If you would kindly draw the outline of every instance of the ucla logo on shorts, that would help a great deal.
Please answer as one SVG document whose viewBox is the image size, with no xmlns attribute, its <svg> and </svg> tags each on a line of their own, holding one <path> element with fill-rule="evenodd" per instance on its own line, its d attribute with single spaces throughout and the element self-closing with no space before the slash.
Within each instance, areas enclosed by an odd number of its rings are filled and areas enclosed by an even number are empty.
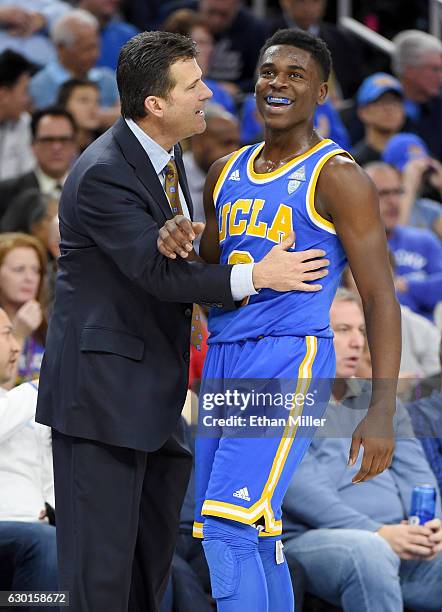
<svg viewBox="0 0 442 612">
<path fill-rule="evenodd" d="M 289 180 L 287 188 L 288 192 L 290 195 L 296 191 L 300 187 L 302 183 L 306 181 L 306 175 L 305 166 L 303 166 L 288 176 Z"/>
</svg>

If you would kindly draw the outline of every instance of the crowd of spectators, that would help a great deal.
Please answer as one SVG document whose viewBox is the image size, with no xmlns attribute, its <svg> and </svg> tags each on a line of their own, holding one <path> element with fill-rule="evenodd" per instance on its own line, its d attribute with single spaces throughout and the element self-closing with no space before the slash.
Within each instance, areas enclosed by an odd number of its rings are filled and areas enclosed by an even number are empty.
<svg viewBox="0 0 442 612">
<path fill-rule="evenodd" d="M 197 222 L 204 221 L 202 195 L 205 178 L 212 162 L 238 148 L 262 140 L 264 130 L 253 95 L 257 57 L 264 40 L 279 28 L 302 28 L 325 39 L 334 58 L 329 98 L 316 112 L 315 127 L 321 136 L 335 140 L 365 168 L 378 192 L 381 216 L 390 249 L 392 271 L 402 314 L 402 353 L 398 429 L 402 433 L 391 468 L 374 480 L 356 487 L 350 484 L 353 472 L 344 470 L 350 423 L 362 412 L 369 382 L 354 386 L 352 377 L 370 378 L 371 370 L 356 287 L 348 269 L 341 284 L 347 288 L 336 300 L 331 314 L 338 360 L 338 375 L 346 384 L 333 390 L 335 427 L 347 427 L 345 437 L 315 440 L 286 497 L 285 550 L 293 577 L 298 609 L 310 609 L 312 595 L 321 601 L 318 610 L 340 606 L 345 610 L 440 609 L 442 602 L 440 521 L 417 533 L 405 524 L 413 485 L 422 480 L 442 487 L 442 375 L 441 371 L 442 281 L 442 42 L 428 33 L 428 2 L 386 0 L 354 4 L 356 15 L 367 26 L 393 40 L 392 57 L 367 46 L 336 23 L 335 3 L 324 0 L 267 0 L 267 19 L 256 16 L 244 0 L 0 0 L 0 484 L 8 492 L 8 504 L 0 503 L 0 589 L 56 590 L 55 518 L 49 432 L 34 423 L 36 389 L 59 254 L 58 204 L 66 178 L 77 157 L 116 120 L 120 111 L 115 71 L 121 46 L 142 29 L 162 29 L 190 36 L 197 43 L 203 79 L 214 93 L 206 108 L 207 129 L 181 145 Z M 212 610 L 207 568 L 199 541 L 192 540 L 192 480 L 183 510 L 180 537 L 162 612 Z M 205 352 L 191 354 L 192 388 L 201 373 Z M 420 550 L 410 552 L 417 538 Z M 422 589 L 414 590 L 417 575 Z M 437 517 L 442 516 L 438 497 Z"/>
</svg>

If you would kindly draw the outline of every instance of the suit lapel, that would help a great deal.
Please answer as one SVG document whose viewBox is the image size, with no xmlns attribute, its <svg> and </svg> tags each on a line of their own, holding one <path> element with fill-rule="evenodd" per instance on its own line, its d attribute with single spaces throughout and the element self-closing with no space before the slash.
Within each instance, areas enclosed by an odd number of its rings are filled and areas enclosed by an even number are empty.
<svg viewBox="0 0 442 612">
<path fill-rule="evenodd" d="M 134 167 L 137 176 L 151 195 L 162 211 L 166 219 L 171 219 L 173 215 L 168 200 L 152 164 L 147 154 L 135 136 L 129 128 L 122 117 L 114 124 L 113 133 L 119 144 L 127 161 Z"/>
<path fill-rule="evenodd" d="M 188 185 L 181 153 L 181 149 L 179 145 L 175 145 L 175 159 L 179 177 L 179 181 L 184 197 L 186 201 L 190 216 L 191 219 L 193 219 L 193 205 Z"/>
</svg>

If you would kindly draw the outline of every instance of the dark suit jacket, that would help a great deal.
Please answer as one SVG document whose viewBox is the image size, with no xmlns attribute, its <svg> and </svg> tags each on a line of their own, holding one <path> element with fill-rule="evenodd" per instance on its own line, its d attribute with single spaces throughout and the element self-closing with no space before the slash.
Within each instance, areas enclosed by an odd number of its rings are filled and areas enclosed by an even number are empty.
<svg viewBox="0 0 442 612">
<path fill-rule="evenodd" d="M 53 312 L 49 327 L 39 389 L 37 420 L 68 435 L 94 439 L 110 444 L 148 451 L 160 448 L 174 429 L 184 402 L 187 385 L 192 302 L 204 302 L 234 309 L 230 286 L 231 266 L 209 265 L 164 258 L 157 249 L 158 230 L 172 214 L 168 201 L 148 156 L 124 121 L 120 119 L 101 137 L 90 145 L 74 166 L 64 186 L 60 207 L 61 251 Z M 179 150 L 175 150 L 181 186 L 191 211 L 192 207 Z"/>
<path fill-rule="evenodd" d="M 12 200 L 27 189 L 34 188 L 39 188 L 39 184 L 35 173 L 33 171 L 17 177 L 0 181 L 0 219 L 3 216 Z"/>
</svg>

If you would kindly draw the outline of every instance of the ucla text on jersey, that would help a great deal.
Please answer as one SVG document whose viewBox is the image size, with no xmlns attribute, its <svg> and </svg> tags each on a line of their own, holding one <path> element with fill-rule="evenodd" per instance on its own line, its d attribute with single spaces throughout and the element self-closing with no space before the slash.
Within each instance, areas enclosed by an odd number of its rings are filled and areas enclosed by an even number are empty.
<svg viewBox="0 0 442 612">
<path fill-rule="evenodd" d="M 244 147 L 233 154 L 223 169 L 215 187 L 213 195 L 219 229 L 220 263 L 249 263 L 261 260 L 273 246 L 286 238 L 293 229 L 296 233 L 296 243 L 291 250 L 300 251 L 315 248 L 322 248 L 330 262 L 328 275 L 321 280 L 322 291 L 310 293 L 296 291 L 281 293 L 268 289 L 263 289 L 256 295 L 250 296 L 245 305 L 235 311 L 212 310 L 209 319 L 210 342 L 231 342 L 268 335 L 279 336 L 283 335 L 332 337 L 329 321 L 329 311 L 346 259 L 345 254 L 332 222 L 322 217 L 314 208 L 315 190 L 321 170 L 327 161 L 338 154 L 349 155 L 335 143 L 329 139 L 323 140 L 308 151 L 272 172 L 261 174 L 254 172 L 254 162 L 265 143 Z"/>
</svg>

